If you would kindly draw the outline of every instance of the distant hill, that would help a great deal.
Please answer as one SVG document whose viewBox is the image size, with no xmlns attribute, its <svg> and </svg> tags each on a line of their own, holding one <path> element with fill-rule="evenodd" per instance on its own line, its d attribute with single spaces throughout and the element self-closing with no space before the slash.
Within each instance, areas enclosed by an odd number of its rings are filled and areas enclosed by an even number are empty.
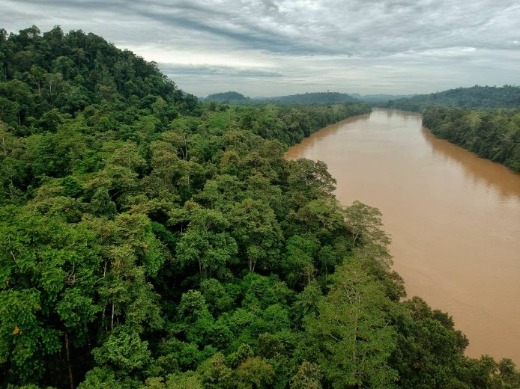
<svg viewBox="0 0 520 389">
<path fill-rule="evenodd" d="M 208 95 L 204 100 L 209 101 L 225 103 L 248 103 L 257 104 L 270 103 L 293 104 L 297 105 L 312 104 L 337 104 L 359 102 L 361 101 L 351 96 L 352 95 L 336 92 L 309 92 L 302 94 L 269 97 L 251 98 L 234 91 L 227 91 L 229 92 L 217 93 Z"/>
<path fill-rule="evenodd" d="M 407 95 L 403 95 L 381 94 L 370 94 L 368 95 L 351 95 L 354 97 L 365 102 L 372 103 L 387 102 L 391 100 L 410 98 L 415 96 L 411 94 Z"/>
<path fill-rule="evenodd" d="M 358 102 L 360 101 L 351 96 L 347 94 L 336 92 L 312 92 L 310 93 L 299 94 L 284 96 L 274 97 L 263 99 L 264 100 L 282 103 L 291 104 L 332 104 L 345 103 Z"/>
<path fill-rule="evenodd" d="M 507 85 L 502 87 L 478 86 L 467 88 L 459 88 L 431 94 L 422 95 L 418 95 L 408 98 L 392 100 L 383 105 L 388 108 L 394 108 L 412 111 L 420 112 L 431 106 L 446 107 L 485 108 L 516 108 L 520 106 L 520 87 Z"/>
<path fill-rule="evenodd" d="M 250 102 L 251 98 L 244 96 L 244 95 L 234 91 L 227 91 L 229 92 L 217 93 L 208 95 L 205 100 L 207 101 L 220 102 L 230 102 L 243 103 Z"/>
</svg>

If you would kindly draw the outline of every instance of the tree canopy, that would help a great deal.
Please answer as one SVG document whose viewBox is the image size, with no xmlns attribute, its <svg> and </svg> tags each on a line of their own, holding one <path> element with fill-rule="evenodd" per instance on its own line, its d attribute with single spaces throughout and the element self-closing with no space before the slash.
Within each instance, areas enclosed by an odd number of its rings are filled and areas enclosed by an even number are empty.
<svg viewBox="0 0 520 389">
<path fill-rule="evenodd" d="M 432 108 L 426 109 L 423 115 L 423 124 L 436 136 L 449 141 L 476 153 L 480 156 L 503 164 L 516 172 L 520 172 L 520 109 L 479 110 L 460 108 Z"/>
</svg>

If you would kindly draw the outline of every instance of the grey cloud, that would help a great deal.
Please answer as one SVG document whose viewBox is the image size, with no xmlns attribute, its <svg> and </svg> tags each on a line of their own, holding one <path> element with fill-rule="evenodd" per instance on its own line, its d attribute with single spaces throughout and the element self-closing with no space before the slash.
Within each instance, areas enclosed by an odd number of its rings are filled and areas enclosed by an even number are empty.
<svg viewBox="0 0 520 389">
<path fill-rule="evenodd" d="M 298 5 L 298 1 L 277 1 L 273 0 L 249 1 L 224 0 L 219 2 L 150 0 L 146 1 L 95 1 L 73 0 L 66 2 L 54 0 L 31 1 L 23 0 L 16 3 L 21 7 L 31 5 L 36 8 L 64 8 L 89 13 L 118 11 L 120 17 L 114 16 L 113 23 L 123 22 L 123 15 L 141 16 L 168 29 L 182 33 L 205 33 L 221 38 L 221 46 L 234 45 L 276 53 L 317 55 L 326 54 L 380 55 L 412 50 L 425 50 L 442 47 L 459 46 L 486 47 L 511 45 L 520 28 L 520 5 L 508 0 L 497 1 L 485 0 L 451 2 L 423 0 L 395 0 L 373 1 L 360 0 L 340 1 L 316 1 L 320 6 L 315 9 Z"/>
<path fill-rule="evenodd" d="M 155 7 L 147 7 L 141 3 L 135 4 L 133 8 L 142 15 L 156 22 L 160 22 L 164 25 L 176 29 L 208 33 L 214 36 L 230 40 L 223 43 L 224 49 L 226 45 L 235 44 L 244 47 L 276 53 L 303 54 L 332 54 L 337 53 L 337 49 L 330 45 L 315 44 L 303 39 L 295 39 L 280 32 L 278 22 L 270 25 L 261 17 L 265 10 L 255 7 L 251 7 L 240 10 L 245 14 L 237 13 L 236 7 L 231 4 L 217 9 L 195 2 L 186 3 L 181 2 L 171 5 L 155 1 Z M 268 1 L 263 3 L 269 12 L 273 10 L 274 3 Z"/>
<path fill-rule="evenodd" d="M 275 14 L 279 12 L 279 8 L 274 1 L 268 0 L 262 0 L 263 5 L 264 3 L 266 13 L 271 14 L 275 13 Z"/>
<path fill-rule="evenodd" d="M 177 75 L 192 75 L 196 76 L 201 75 L 209 76 L 214 75 L 221 75 L 233 77 L 239 77 L 272 78 L 281 77 L 284 75 L 280 72 L 257 69 L 246 69 L 233 67 L 219 66 L 187 66 L 158 63 L 159 68 L 166 74 L 174 76 Z"/>
<path fill-rule="evenodd" d="M 391 90 L 393 80 L 395 88 L 436 88 L 441 84 L 450 87 L 461 86 L 456 82 L 491 84 L 503 81 L 510 83 L 520 82 L 516 69 L 520 55 L 520 3 L 516 0 L 329 0 L 221 0 L 217 1 L 185 0 L 93 0 L 2 0 L 4 12 L 0 15 L 0 26 L 15 31 L 36 24 L 44 31 L 58 24 L 65 29 L 81 29 L 99 34 L 117 45 L 129 46 L 135 51 L 152 47 L 179 59 L 178 63 L 159 65 L 167 74 L 198 90 L 213 88 L 230 83 L 247 82 L 251 89 L 261 87 L 270 95 L 277 86 L 283 94 L 304 91 L 312 85 L 334 89 L 356 87 L 371 92 L 412 92 L 416 90 Z M 198 53 L 197 63 L 186 65 L 192 53 Z M 237 65 L 246 56 L 251 66 Z M 277 80 L 267 92 L 266 80 Z M 225 63 L 231 57 L 236 59 L 235 64 Z M 223 58 L 215 60 L 215 55 L 224 53 Z M 205 79 L 199 86 L 194 78 Z M 215 82 L 207 87 L 207 79 Z M 440 81 L 436 83 L 431 80 L 435 77 Z"/>
</svg>

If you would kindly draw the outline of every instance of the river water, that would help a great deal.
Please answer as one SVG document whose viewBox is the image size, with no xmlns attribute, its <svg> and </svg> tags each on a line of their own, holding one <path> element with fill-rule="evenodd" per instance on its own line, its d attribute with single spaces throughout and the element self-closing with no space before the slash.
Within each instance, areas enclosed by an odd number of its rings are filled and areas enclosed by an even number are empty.
<svg viewBox="0 0 520 389">
<path fill-rule="evenodd" d="M 423 298 L 434 308 L 448 312 L 454 319 L 456 327 L 465 333 L 470 342 L 466 353 L 474 358 L 486 353 L 496 358 L 511 358 L 520 366 L 520 176 L 502 166 L 480 158 L 470 152 L 434 137 L 421 124 L 421 115 L 382 109 L 376 109 L 370 114 L 346 120 L 321 130 L 288 150 L 287 159 L 304 158 L 324 161 L 337 181 L 336 197 L 345 206 L 357 200 L 380 209 L 383 214 L 384 229 L 392 238 L 391 250 L 395 269 L 404 279 L 409 297 L 417 295 Z"/>
</svg>

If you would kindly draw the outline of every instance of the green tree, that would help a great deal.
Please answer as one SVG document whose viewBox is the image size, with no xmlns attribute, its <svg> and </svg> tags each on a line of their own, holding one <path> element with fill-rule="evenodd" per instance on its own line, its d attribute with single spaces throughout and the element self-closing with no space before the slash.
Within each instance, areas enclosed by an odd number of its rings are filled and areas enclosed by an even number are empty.
<svg viewBox="0 0 520 389">
<path fill-rule="evenodd" d="M 392 363 L 399 371 L 400 385 L 407 387 L 425 388 L 430 387 L 447 387 L 449 383 L 458 377 L 458 370 L 463 370 L 463 353 L 468 343 L 467 339 L 460 332 L 455 330 L 453 320 L 446 314 L 437 310 L 432 310 L 421 298 L 415 297 L 401 304 L 405 311 L 401 311 L 395 320 L 398 331 L 398 340 Z"/>
<path fill-rule="evenodd" d="M 191 212 L 188 230 L 183 234 L 177 246 L 177 257 L 184 266 L 191 264 L 196 263 L 201 277 L 205 279 L 214 275 L 221 278 L 225 273 L 225 268 L 227 264 L 234 261 L 238 250 L 236 242 L 226 230 L 229 226 L 229 223 L 222 213 L 216 210 L 205 209 L 200 207 L 195 207 Z"/>
<path fill-rule="evenodd" d="M 309 200 L 320 199 L 326 197 L 332 197 L 336 182 L 327 170 L 326 164 L 321 161 L 315 162 L 304 159 L 288 162 L 288 169 L 290 174 L 287 180 L 289 187 L 289 194 L 295 204 L 303 204 Z"/>
<path fill-rule="evenodd" d="M 234 387 L 233 371 L 225 363 L 225 358 L 222 353 L 218 353 L 201 364 L 197 371 L 201 379 L 204 388 L 230 388 Z"/>
<path fill-rule="evenodd" d="M 232 234 L 237 242 L 242 253 L 247 258 L 248 264 L 248 270 L 253 273 L 258 263 L 263 270 L 268 270 L 271 264 L 275 262 L 279 255 L 279 250 L 282 239 L 282 233 L 273 210 L 265 203 L 247 198 L 235 205 L 231 212 L 230 217 L 232 224 Z"/>
<path fill-rule="evenodd" d="M 306 285 L 308 285 L 315 279 L 316 271 L 314 264 L 314 259 L 317 255 L 319 247 L 319 241 L 312 237 L 307 237 L 295 235 L 286 240 L 286 254 L 282 266 L 284 269 L 289 285 L 297 285 L 303 280 Z"/>
<path fill-rule="evenodd" d="M 101 365 L 107 365 L 112 367 L 118 373 L 115 375 L 123 376 L 134 373 L 140 373 L 151 361 L 151 354 L 148 348 L 148 342 L 141 339 L 138 333 L 131 329 L 123 326 L 119 326 L 113 331 L 109 335 L 107 339 L 102 346 L 93 350 L 93 354 L 96 362 Z"/>
<path fill-rule="evenodd" d="M 382 214 L 378 209 L 364 204 L 356 200 L 350 206 L 346 207 L 344 213 L 347 226 L 352 234 L 354 247 L 359 244 L 359 240 L 362 239 L 369 242 L 380 243 L 386 246 L 389 242 L 388 238 L 381 229 L 382 225 Z"/>
<path fill-rule="evenodd" d="M 321 378 L 322 374 L 318 365 L 314 364 L 310 362 L 304 361 L 299 367 L 298 371 L 291 379 L 291 389 L 322 389 Z"/>
<path fill-rule="evenodd" d="M 239 388 L 266 388 L 271 386 L 275 376 L 275 372 L 271 365 L 261 358 L 259 357 L 250 357 L 240 364 L 235 371 L 235 375 L 237 378 Z"/>
<path fill-rule="evenodd" d="M 397 372 L 389 366 L 389 358 L 396 346 L 396 329 L 390 325 L 389 311 L 392 307 L 391 301 L 387 299 L 379 283 L 367 275 L 358 261 L 353 260 L 336 269 L 330 292 L 318 305 L 318 315 L 307 317 L 305 329 L 316 342 L 316 346 L 319 350 L 319 364 L 333 387 L 341 388 L 350 387 L 393 387 L 398 377 Z"/>
</svg>

